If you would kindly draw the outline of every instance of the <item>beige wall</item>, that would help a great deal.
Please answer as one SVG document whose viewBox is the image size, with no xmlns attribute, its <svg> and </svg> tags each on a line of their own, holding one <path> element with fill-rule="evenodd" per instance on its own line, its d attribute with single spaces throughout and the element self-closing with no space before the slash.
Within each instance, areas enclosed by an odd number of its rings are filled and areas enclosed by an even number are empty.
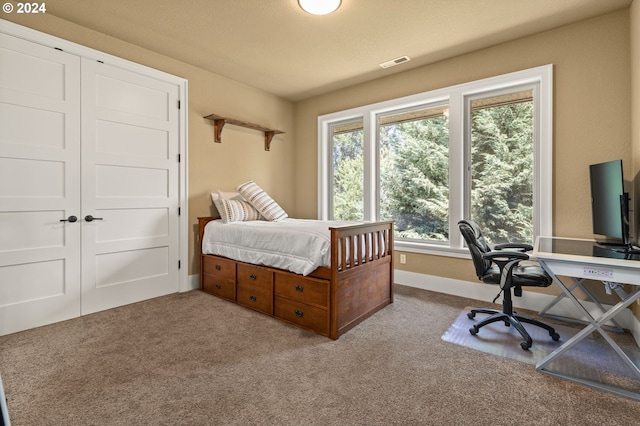
<svg viewBox="0 0 640 426">
<path fill-rule="evenodd" d="M 382 69 L 378 80 L 306 100 L 295 105 L 269 94 L 111 37 L 48 15 L 29 16 L 9 15 L 12 21 L 62 38 L 188 79 L 189 83 L 189 223 L 196 225 L 196 217 L 210 214 L 209 192 L 219 189 L 228 190 L 245 180 L 254 179 L 273 195 L 293 217 L 315 218 L 317 209 L 317 116 L 332 112 L 550 63 L 555 66 L 554 191 L 554 234 L 567 236 L 590 237 L 590 213 L 587 164 L 622 157 L 629 180 L 640 168 L 640 124 L 634 122 L 633 163 L 632 169 L 630 94 L 630 11 L 637 23 L 639 4 L 635 1 L 632 8 L 493 47 L 388 77 Z M 471 281 L 475 281 L 470 261 L 409 253 L 407 265 L 395 265 L 410 271 Z M 201 117 L 213 112 L 283 130 L 286 134 L 275 137 L 270 153 L 264 151 L 261 135 L 254 131 L 228 126 L 224 128 L 222 144 L 213 144 L 213 127 Z M 189 274 L 196 274 L 195 243 L 193 232 L 189 239 Z M 638 71 L 638 32 L 636 23 L 634 60 Z M 640 85 L 636 76 L 635 93 Z M 635 107 L 638 112 L 637 94 Z"/>
<path fill-rule="evenodd" d="M 629 10 L 618 12 L 496 46 L 409 71 L 306 100 L 296 105 L 297 150 L 296 155 L 296 211 L 303 217 L 316 217 L 316 179 L 317 161 L 316 146 L 317 116 L 358 106 L 547 64 L 554 64 L 554 210 L 554 235 L 590 238 L 591 221 L 588 164 L 622 157 L 628 176 L 631 180 L 630 119 L 630 75 Z M 471 262 L 467 260 L 416 254 L 408 254 L 406 266 L 396 263 L 396 268 L 427 274 L 471 281 L 476 281 Z"/>
<path fill-rule="evenodd" d="M 291 211 L 294 207 L 294 141 L 293 104 L 275 96 L 136 46 L 49 15 L 13 15 L 5 15 L 13 22 L 107 53 L 175 75 L 188 79 L 188 135 L 189 223 L 193 225 L 189 239 L 189 274 L 197 273 L 197 261 L 194 257 L 195 247 L 195 226 L 198 216 L 207 216 L 211 214 L 210 192 L 218 190 L 231 190 L 244 181 L 253 179 L 276 199 L 285 210 Z M 222 144 L 213 143 L 213 127 L 211 121 L 201 118 L 212 113 L 227 116 L 281 130 L 286 134 L 274 136 L 270 152 L 264 151 L 264 135 L 256 131 L 228 125 L 222 131 Z"/>
</svg>

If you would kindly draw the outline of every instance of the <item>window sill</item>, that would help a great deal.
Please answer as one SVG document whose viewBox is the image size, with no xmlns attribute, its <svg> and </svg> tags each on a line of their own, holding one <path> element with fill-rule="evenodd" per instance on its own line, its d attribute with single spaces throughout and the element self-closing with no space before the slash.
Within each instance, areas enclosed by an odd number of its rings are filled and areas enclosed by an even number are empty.
<svg viewBox="0 0 640 426">
<path fill-rule="evenodd" d="M 398 251 L 409 252 L 430 255 L 451 257 L 469 259 L 470 255 L 468 249 L 464 248 L 454 248 L 441 245 L 417 242 L 404 241 L 394 240 L 394 249 Z"/>
</svg>

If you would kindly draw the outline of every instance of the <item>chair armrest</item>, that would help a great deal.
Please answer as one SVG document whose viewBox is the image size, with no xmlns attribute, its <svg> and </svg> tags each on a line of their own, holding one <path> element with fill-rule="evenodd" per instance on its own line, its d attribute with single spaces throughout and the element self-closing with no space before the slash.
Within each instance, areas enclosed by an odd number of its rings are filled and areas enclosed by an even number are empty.
<svg viewBox="0 0 640 426">
<path fill-rule="evenodd" d="M 498 250 L 484 253 L 482 257 L 495 263 L 499 267 L 501 275 L 500 284 L 501 289 L 505 291 L 512 287 L 511 280 L 513 268 L 518 265 L 520 261 L 530 259 L 528 254 L 518 251 L 506 251 Z"/>
<path fill-rule="evenodd" d="M 520 260 L 525 260 L 529 259 L 529 255 L 525 253 L 518 251 L 504 250 L 493 250 L 495 251 L 488 252 L 483 254 L 483 258 L 491 261 L 502 260 L 506 261 L 506 262 L 519 259 Z"/>
<path fill-rule="evenodd" d="M 515 249 L 518 251 L 526 252 L 527 251 L 532 251 L 534 247 L 528 244 L 520 243 L 504 243 L 502 244 L 498 244 L 494 246 L 494 250 L 511 249 Z"/>
</svg>

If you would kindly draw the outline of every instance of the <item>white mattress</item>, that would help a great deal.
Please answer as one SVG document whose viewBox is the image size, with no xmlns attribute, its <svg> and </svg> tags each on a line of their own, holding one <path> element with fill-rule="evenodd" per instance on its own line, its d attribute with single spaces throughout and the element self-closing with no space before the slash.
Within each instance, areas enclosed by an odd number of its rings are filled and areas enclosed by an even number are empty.
<svg viewBox="0 0 640 426">
<path fill-rule="evenodd" d="M 218 255 L 241 261 L 259 265 L 264 265 L 291 271 L 298 274 L 307 275 L 319 267 L 330 267 L 330 233 L 329 228 L 356 224 L 360 222 L 342 221 L 325 221 L 288 218 L 278 222 L 258 221 L 236 222 L 225 224 L 220 220 L 211 221 L 205 227 L 202 245 L 202 253 Z"/>
</svg>

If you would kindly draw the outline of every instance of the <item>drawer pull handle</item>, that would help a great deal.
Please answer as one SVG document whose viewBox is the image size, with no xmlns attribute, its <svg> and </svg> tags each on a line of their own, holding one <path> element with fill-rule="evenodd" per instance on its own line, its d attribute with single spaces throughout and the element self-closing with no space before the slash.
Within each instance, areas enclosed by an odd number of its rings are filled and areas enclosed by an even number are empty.
<svg viewBox="0 0 640 426">
<path fill-rule="evenodd" d="M 221 266 L 219 265 L 215 265 L 215 269 L 219 271 L 221 270 Z"/>
<path fill-rule="evenodd" d="M 295 315 L 300 318 L 302 318 L 304 314 L 303 311 L 297 310 L 295 310 Z"/>
<path fill-rule="evenodd" d="M 304 287 L 301 285 L 297 285 L 296 284 L 295 289 L 298 292 L 302 292 L 304 291 Z"/>
<path fill-rule="evenodd" d="M 251 274 L 250 277 L 250 279 L 254 280 L 258 279 L 257 278 L 256 274 Z"/>
<path fill-rule="evenodd" d="M 215 288 L 219 290 L 221 289 L 221 285 L 219 284 L 215 284 Z"/>
<path fill-rule="evenodd" d="M 258 301 L 257 300 L 257 297 L 253 295 L 250 295 L 249 299 L 254 302 Z"/>
</svg>

